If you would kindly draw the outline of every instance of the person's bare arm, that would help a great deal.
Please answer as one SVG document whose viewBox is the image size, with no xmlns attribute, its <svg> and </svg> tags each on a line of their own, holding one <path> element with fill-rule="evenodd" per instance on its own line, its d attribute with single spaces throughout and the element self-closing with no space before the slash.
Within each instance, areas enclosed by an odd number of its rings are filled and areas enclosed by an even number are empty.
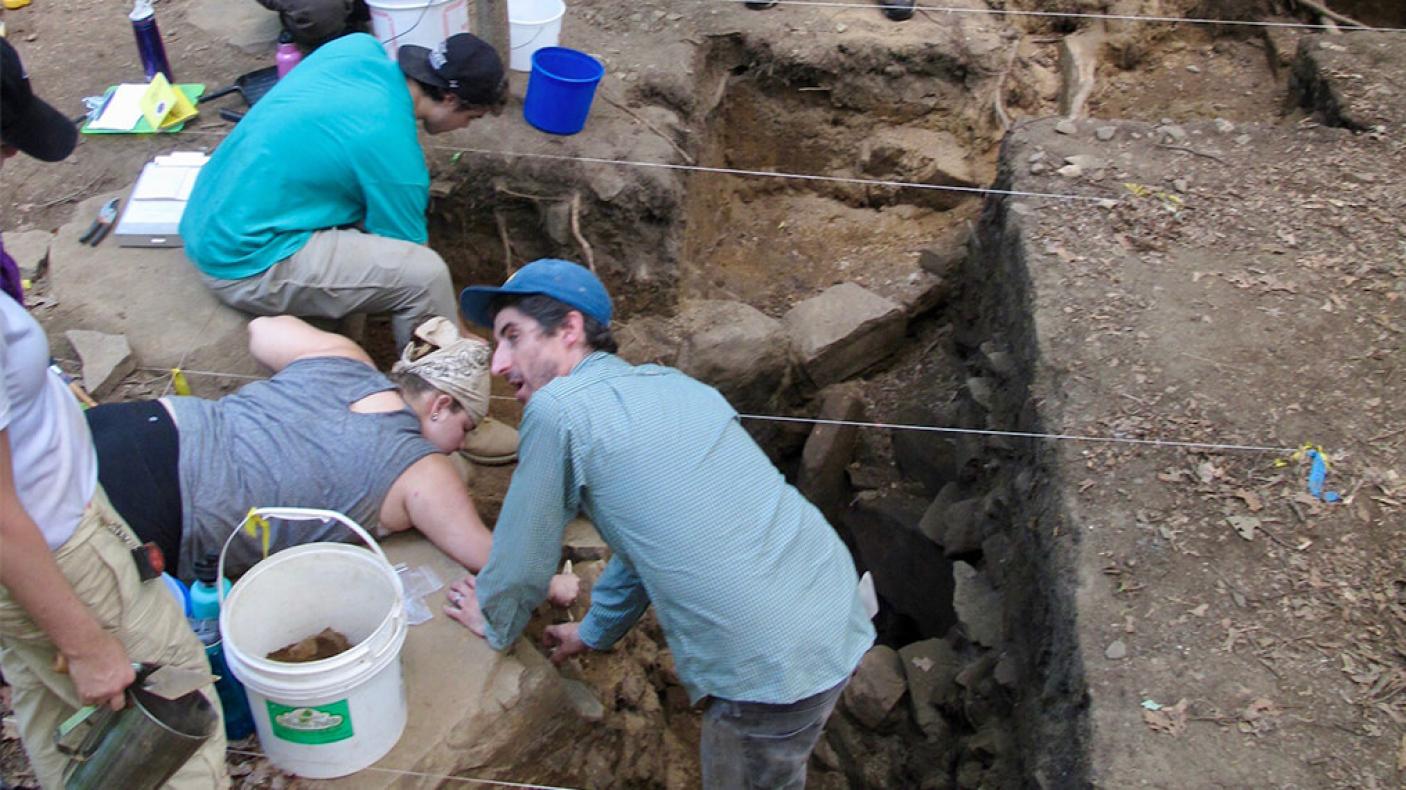
<svg viewBox="0 0 1406 790">
<path fill-rule="evenodd" d="M 413 527 L 418 529 L 440 549 L 471 572 L 477 573 L 487 561 L 491 546 L 492 536 L 480 517 L 466 487 L 450 459 L 445 455 L 431 454 L 411 465 L 393 484 L 381 509 L 381 523 L 387 529 L 398 531 Z"/>
<path fill-rule="evenodd" d="M 492 535 L 477 512 L 472 499 L 459 474 L 447 456 L 437 454 L 427 456 L 414 464 L 395 481 L 381 509 L 381 524 L 385 528 L 396 532 L 416 527 L 440 549 L 473 574 L 478 573 L 486 562 L 491 549 Z M 549 584 L 548 600 L 559 608 L 569 606 L 579 595 L 580 579 L 573 574 L 556 574 Z"/>
<path fill-rule="evenodd" d="M 14 482 L 8 429 L 0 430 L 0 582 L 50 639 L 68 664 L 68 671 L 83 702 L 88 704 L 105 703 L 118 710 L 123 704 L 123 691 L 135 678 L 126 650 L 118 639 L 104 630 L 77 596 L 59 569 L 37 525 L 19 501 Z"/>
<path fill-rule="evenodd" d="M 320 330 L 294 316 L 267 316 L 253 319 L 248 326 L 250 354 L 260 363 L 276 373 L 291 363 L 300 359 L 315 357 L 343 357 L 357 360 L 374 367 L 370 357 L 358 344 L 338 334 Z"/>
</svg>

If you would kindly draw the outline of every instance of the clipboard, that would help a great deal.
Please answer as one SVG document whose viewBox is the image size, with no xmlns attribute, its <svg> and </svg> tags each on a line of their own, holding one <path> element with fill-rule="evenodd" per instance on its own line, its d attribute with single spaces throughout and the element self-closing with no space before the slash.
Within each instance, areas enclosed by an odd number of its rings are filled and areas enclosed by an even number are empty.
<svg viewBox="0 0 1406 790">
<path fill-rule="evenodd" d="M 141 134 L 178 132 L 184 128 L 186 121 L 195 116 L 196 111 L 194 106 L 205 91 L 206 86 L 202 83 L 183 83 L 172 86 L 165 82 L 164 76 L 158 74 L 152 83 L 164 84 L 172 96 L 178 96 L 165 111 L 167 116 L 179 109 L 189 109 L 179 116 L 178 120 L 168 121 L 160 126 L 154 126 L 144 112 L 130 129 L 89 128 L 93 118 L 86 119 L 79 131 L 84 134 Z M 113 84 L 104 93 L 104 108 L 122 86 Z"/>
</svg>

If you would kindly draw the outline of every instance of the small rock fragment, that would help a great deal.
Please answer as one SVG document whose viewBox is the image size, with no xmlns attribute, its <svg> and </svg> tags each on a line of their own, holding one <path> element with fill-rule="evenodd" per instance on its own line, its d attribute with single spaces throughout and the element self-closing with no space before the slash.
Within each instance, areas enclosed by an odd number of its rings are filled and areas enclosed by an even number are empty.
<svg viewBox="0 0 1406 790">
<path fill-rule="evenodd" d="M 136 360 L 125 335 L 113 335 L 87 330 L 69 330 L 65 334 L 82 362 L 83 387 L 96 399 L 106 394 L 136 368 Z"/>
<path fill-rule="evenodd" d="M 904 668 L 898 653 L 890 647 L 879 645 L 868 650 L 842 696 L 847 709 L 869 729 L 878 728 L 907 690 L 907 686 Z"/>
<path fill-rule="evenodd" d="M 1161 126 L 1158 130 L 1163 142 L 1179 143 L 1183 142 L 1188 138 L 1188 134 L 1183 127 L 1173 124 Z"/>
<path fill-rule="evenodd" d="M 1097 129 L 1095 133 L 1096 138 L 1100 141 L 1106 142 L 1111 140 L 1116 136 L 1117 130 L 1115 126 L 1102 126 Z"/>
<path fill-rule="evenodd" d="M 1056 171 L 1060 176 L 1068 178 L 1076 178 L 1082 175 L 1083 169 L 1079 166 L 1074 164 L 1070 164 L 1062 167 Z"/>
<path fill-rule="evenodd" d="M 1251 140 L 1250 135 L 1246 134 L 1240 134 L 1235 139 L 1235 144 L 1242 146 L 1247 145 Z"/>
<path fill-rule="evenodd" d="M 1235 125 L 1229 121 L 1223 118 L 1216 118 L 1213 122 L 1216 132 L 1223 135 L 1229 134 L 1235 131 Z"/>
<path fill-rule="evenodd" d="M 1121 660 L 1127 656 L 1127 645 L 1120 639 L 1109 644 L 1105 651 L 1106 658 L 1110 660 Z"/>
<path fill-rule="evenodd" d="M 1074 136 L 1078 134 L 1078 126 L 1076 122 L 1067 118 L 1058 122 L 1055 127 L 1055 131 L 1061 134 Z"/>
<path fill-rule="evenodd" d="M 573 709 L 580 718 L 589 722 L 600 722 L 604 717 L 605 710 L 603 704 L 589 687 L 580 681 L 563 678 L 562 682 L 568 699 Z"/>
</svg>

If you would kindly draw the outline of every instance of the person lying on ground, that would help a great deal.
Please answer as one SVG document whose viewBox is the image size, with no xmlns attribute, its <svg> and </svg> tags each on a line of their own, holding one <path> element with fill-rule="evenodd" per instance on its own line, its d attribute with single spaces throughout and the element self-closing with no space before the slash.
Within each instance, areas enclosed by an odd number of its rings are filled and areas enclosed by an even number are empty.
<svg viewBox="0 0 1406 790">
<path fill-rule="evenodd" d="M 430 179 L 417 132 L 417 122 L 432 136 L 460 129 L 479 117 L 500 111 L 508 93 L 502 62 L 491 46 L 470 34 L 455 34 L 433 50 L 413 45 L 400 46 L 397 61 L 388 59 L 382 45 L 370 35 L 356 32 L 331 41 L 308 56 L 253 106 L 202 168 L 179 225 L 186 252 L 217 299 L 247 313 L 340 319 L 353 314 L 389 314 L 398 349 L 410 342 L 414 328 L 431 316 L 458 319 L 450 273 L 441 257 L 428 247 L 427 215 Z"/>
<path fill-rule="evenodd" d="M 251 355 L 275 374 L 217 400 L 183 396 L 101 405 L 86 412 L 97 448 L 99 476 L 117 508 L 144 541 L 156 542 L 180 579 L 192 580 L 196 561 L 219 551 L 253 506 L 310 507 L 339 511 L 380 537 L 415 527 L 459 564 L 475 572 L 486 562 L 492 539 L 448 453 L 458 451 L 467 432 L 486 416 L 489 399 L 489 344 L 461 334 L 448 320 L 435 317 L 421 326 L 388 377 L 377 371 L 366 351 L 345 337 L 316 329 L 295 317 L 256 318 L 248 327 Z M 355 541 L 357 537 L 336 523 L 300 522 L 274 525 L 270 551 L 312 541 Z M 261 557 L 258 541 L 242 537 L 232 542 L 226 566 L 237 576 Z M 566 604 L 575 598 L 575 577 L 562 576 L 553 582 L 553 602 Z"/>
<path fill-rule="evenodd" d="M 501 287 L 470 287 L 460 296 L 464 317 L 494 330 L 493 374 L 504 376 L 524 406 L 518 464 L 504 502 L 488 563 L 479 575 L 452 583 L 446 613 L 502 651 L 513 645 L 549 587 L 567 522 L 580 511 L 592 521 L 614 554 L 593 589 L 590 609 L 581 622 L 550 626 L 543 636 L 557 664 L 578 653 L 611 648 L 652 603 L 691 702 L 707 699 L 701 742 L 703 782 L 706 787 L 798 787 L 804 784 L 806 762 L 842 689 L 876 636 L 858 591 L 857 571 L 844 545 L 819 511 L 786 481 L 740 424 L 737 414 L 716 390 L 668 367 L 629 364 L 614 354 L 609 294 L 592 272 L 569 261 L 538 260 L 520 269 Z"/>
<path fill-rule="evenodd" d="M 211 672 L 205 652 L 179 607 L 159 580 L 142 582 L 130 550 L 141 544 L 110 506 L 97 477 L 93 443 L 76 401 L 59 375 L 49 369 L 49 342 L 40 324 L 22 307 L 17 292 L 6 287 L 0 295 L 0 671 L 11 688 L 11 705 L 29 763 L 42 788 L 61 788 L 70 759 L 54 746 L 54 729 L 84 704 L 106 704 L 118 710 L 124 705 L 124 690 L 135 680 L 132 661 L 147 661 Z M 73 150 L 78 132 L 71 121 L 33 94 L 21 60 L 8 41 L 0 42 L 0 161 L 22 151 L 42 161 L 61 161 Z M 216 730 L 165 785 L 180 790 L 226 787 L 224 728 Z M 220 702 L 211 685 L 202 690 L 218 714 Z M 66 662 L 66 674 L 55 670 L 59 656 Z"/>
</svg>

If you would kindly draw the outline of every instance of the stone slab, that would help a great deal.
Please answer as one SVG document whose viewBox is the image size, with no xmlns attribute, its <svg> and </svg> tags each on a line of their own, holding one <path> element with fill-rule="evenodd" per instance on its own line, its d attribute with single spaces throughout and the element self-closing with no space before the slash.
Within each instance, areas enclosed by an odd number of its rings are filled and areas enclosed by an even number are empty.
<svg viewBox="0 0 1406 790">
<path fill-rule="evenodd" d="M 966 562 L 958 561 L 953 563 L 954 594 L 953 605 L 970 639 L 979 644 L 989 647 L 998 647 L 1003 641 L 1003 610 L 1001 598 L 981 572 Z"/>
<path fill-rule="evenodd" d="M 786 351 L 784 327 L 781 322 L 744 303 L 714 300 L 701 300 L 684 303 L 677 320 L 686 335 L 678 355 L 677 366 L 684 372 L 715 387 L 737 408 L 765 407 L 772 402 L 785 382 L 789 360 Z"/>
<path fill-rule="evenodd" d="M 247 352 L 247 315 L 219 303 L 208 291 L 181 249 L 120 248 L 111 236 L 94 248 L 77 242 L 101 206 L 111 196 L 127 197 L 125 191 L 95 196 L 78 205 L 73 220 L 60 228 L 50 248 L 50 294 L 58 303 L 47 315 L 46 324 L 52 342 L 70 328 L 125 335 L 142 366 L 165 369 L 179 365 L 186 369 L 249 375 L 266 374 Z M 221 394 L 214 386 L 232 387 L 243 381 L 191 375 L 190 382 L 197 394 Z M 67 351 L 55 345 L 56 356 L 67 356 Z"/>
<path fill-rule="evenodd" d="M 268 10 L 253 0 L 242 0 L 235 2 L 228 0 L 194 0 L 186 7 L 186 21 L 217 41 L 223 41 L 245 52 L 252 54 L 262 54 L 273 51 L 282 28 L 278 14 Z M 233 83 L 238 74 L 231 74 L 221 83 Z"/>
<path fill-rule="evenodd" d="M 897 492 L 862 492 L 844 514 L 842 522 L 856 548 L 856 561 L 860 569 L 872 572 L 879 597 L 898 613 L 912 620 L 924 635 L 935 636 L 943 635 L 956 619 L 950 604 L 953 592 L 950 562 L 943 555 L 940 547 L 926 538 L 917 527 L 928 504 L 923 500 Z"/>
<path fill-rule="evenodd" d="M 18 264 L 22 278 L 32 280 L 38 277 L 47 265 L 49 249 L 55 234 L 42 230 L 5 233 L 3 241 L 5 250 Z"/>
<path fill-rule="evenodd" d="M 510 652 L 496 653 L 481 639 L 442 613 L 443 596 L 439 593 L 426 602 L 435 616 L 429 622 L 410 627 L 401 655 L 409 715 L 405 731 L 393 749 L 372 767 L 397 772 L 411 771 L 442 776 L 459 774 L 481 778 L 529 782 L 552 777 L 549 768 L 533 769 L 533 764 L 563 739 L 582 738 L 587 723 L 569 712 L 575 709 L 560 676 L 536 647 L 522 640 Z M 464 570 L 419 534 L 397 534 L 381 544 L 391 562 L 430 567 L 447 583 L 462 577 Z M 342 779 L 308 783 L 314 787 L 372 789 L 404 786 L 405 776 L 388 771 L 366 770 Z"/>
<path fill-rule="evenodd" d="M 1104 32 L 1100 29 L 1091 27 L 1063 38 L 1060 45 L 1060 67 L 1063 80 L 1059 98 L 1059 113 L 1067 118 L 1083 118 L 1087 116 L 1087 103 L 1096 86 L 1096 78 L 1100 52 L 1104 42 Z"/>
<path fill-rule="evenodd" d="M 906 318 L 902 307 L 853 283 L 842 283 L 796 305 L 785 315 L 784 322 L 792 347 L 808 377 L 816 386 L 823 386 L 850 378 L 883 360 L 897 349 L 906 329 Z"/>
<path fill-rule="evenodd" d="M 813 503 L 829 516 L 841 503 L 846 493 L 846 470 L 852 458 L 858 434 L 858 426 L 817 424 L 812 429 L 802 451 L 801 462 L 797 477 L 797 488 Z M 829 392 L 824 396 L 818 418 L 823 420 L 856 421 L 863 419 L 863 403 L 854 391 L 845 386 Z"/>
</svg>

